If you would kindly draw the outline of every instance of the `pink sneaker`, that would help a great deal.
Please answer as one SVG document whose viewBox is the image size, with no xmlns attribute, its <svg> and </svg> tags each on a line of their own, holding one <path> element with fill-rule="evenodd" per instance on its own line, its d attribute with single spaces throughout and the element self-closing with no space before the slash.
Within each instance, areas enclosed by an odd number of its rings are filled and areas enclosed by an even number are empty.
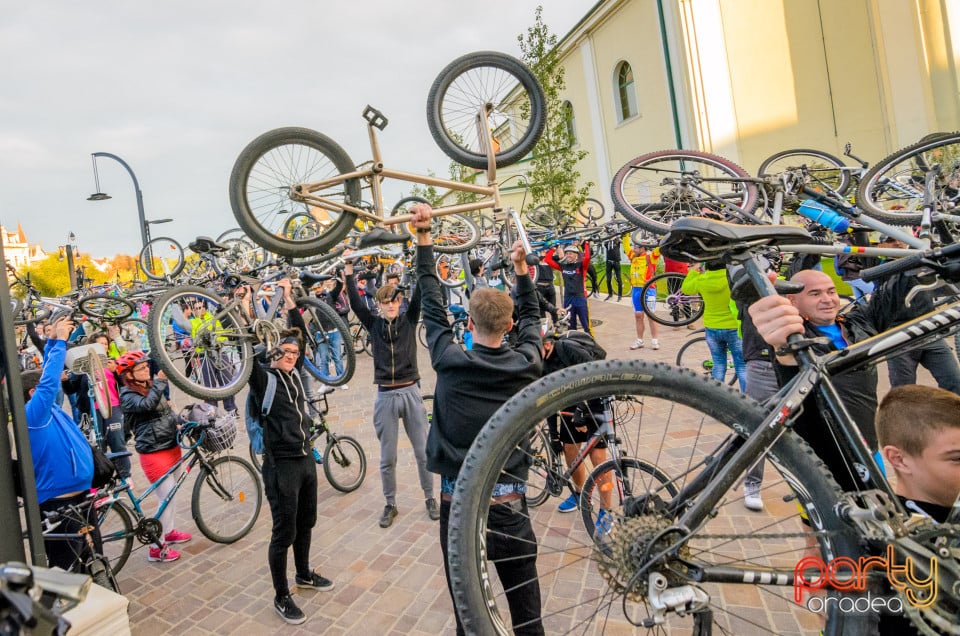
<svg viewBox="0 0 960 636">
<path fill-rule="evenodd" d="M 181 555 L 178 551 L 172 549 L 166 546 L 162 549 L 154 546 L 149 548 L 148 555 L 148 561 L 153 562 L 161 562 L 163 563 L 175 561 L 179 559 Z"/>
<path fill-rule="evenodd" d="M 192 539 L 192 535 L 189 533 L 179 531 L 175 529 L 167 533 L 164 537 L 165 542 L 168 544 L 175 544 L 188 542 Z"/>
</svg>

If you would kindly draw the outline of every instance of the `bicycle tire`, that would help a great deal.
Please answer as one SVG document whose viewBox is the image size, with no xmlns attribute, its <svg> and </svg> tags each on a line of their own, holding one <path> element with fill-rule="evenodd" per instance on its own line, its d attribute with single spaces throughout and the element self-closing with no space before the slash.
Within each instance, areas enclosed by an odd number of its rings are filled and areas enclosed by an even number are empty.
<svg viewBox="0 0 960 636">
<path fill-rule="evenodd" d="M 182 246 L 174 239 L 167 237 L 157 237 L 149 241 L 142 249 L 138 257 L 138 264 L 141 270 L 149 280 L 162 281 L 174 278 L 182 272 L 186 262 Z M 173 259 L 172 266 L 169 259 Z"/>
<path fill-rule="evenodd" d="M 478 244 L 481 236 L 479 227 L 470 217 L 458 214 L 451 214 L 434 218 L 431 233 L 433 240 L 433 248 L 436 253 L 445 254 L 459 254 L 467 252 Z"/>
<path fill-rule="evenodd" d="M 303 316 L 308 328 L 308 333 L 304 335 L 305 348 L 304 367 L 314 378 L 330 386 L 340 386 L 347 383 L 353 376 L 356 366 L 356 355 L 348 326 L 334 309 L 324 302 L 315 298 L 308 297 L 296 299 L 296 306 L 304 310 Z M 337 373 L 332 363 L 325 365 L 321 364 L 322 346 L 328 346 L 330 332 L 339 333 L 341 341 L 341 360 L 344 372 Z M 319 333 L 313 329 L 311 325 L 321 325 Z"/>
<path fill-rule="evenodd" d="M 232 170 L 229 188 L 231 206 L 236 220 L 249 238 L 269 251 L 288 257 L 309 257 L 328 251 L 346 236 L 356 220 L 356 214 L 347 211 L 325 212 L 331 222 L 316 235 L 299 240 L 282 236 L 287 214 L 301 212 L 313 217 L 311 204 L 292 200 L 288 194 L 299 185 L 325 180 L 355 170 L 354 164 L 347 153 L 334 141 L 321 133 L 306 128 L 288 127 L 268 131 L 250 142 L 241 152 Z M 340 203 L 357 206 L 361 200 L 359 180 L 352 179 L 319 192 L 318 196 Z"/>
<path fill-rule="evenodd" d="M 262 458 L 262 454 L 256 452 L 253 447 L 252 444 L 248 444 L 248 451 L 250 459 L 251 464 L 255 469 L 258 473 L 262 474 L 262 466 L 263 462 Z"/>
<path fill-rule="evenodd" d="M 505 167 L 517 162 L 529 153 L 539 139 L 546 122 L 546 102 L 542 88 L 533 73 L 519 60 L 499 52 L 484 51 L 468 54 L 454 60 L 441 71 L 429 90 L 426 109 L 428 126 L 436 143 L 445 154 L 456 162 L 475 169 L 487 169 L 487 157 L 476 126 L 475 117 L 484 104 L 493 104 L 494 110 L 488 114 L 488 121 L 493 128 L 493 135 L 500 145 L 495 155 L 496 167 Z M 525 106 L 529 106 L 527 114 L 520 116 Z"/>
<path fill-rule="evenodd" d="M 531 435 L 530 450 L 532 458 L 532 463 L 530 469 L 530 475 L 527 481 L 527 490 L 524 496 L 528 506 L 537 507 L 543 504 L 550 496 L 550 492 L 547 486 L 547 482 L 555 473 L 557 469 L 554 455 L 550 447 L 550 439 L 544 427 L 540 425 Z"/>
<path fill-rule="evenodd" d="M 121 321 L 133 314 L 134 308 L 132 304 L 124 299 L 108 294 L 93 294 L 81 298 L 78 302 L 78 310 L 89 317 L 100 320 Z"/>
<path fill-rule="evenodd" d="M 569 405 L 610 395 L 639 396 L 649 420 L 633 424 L 647 436 L 639 448 L 643 459 L 682 484 L 704 466 L 703 460 L 727 434 L 750 435 L 763 421 L 767 412 L 760 404 L 733 390 L 673 366 L 639 360 L 605 360 L 566 368 L 535 382 L 512 397 L 487 421 L 462 462 L 450 513 L 449 574 L 458 613 L 467 633 L 508 634 L 507 624 L 500 611 L 506 603 L 490 571 L 485 541 L 491 489 L 504 478 L 500 470 L 546 416 Z M 579 581 L 576 595 L 565 594 L 556 602 L 552 587 L 542 591 L 545 607 L 542 618 L 552 633 L 589 633 L 592 627 L 625 632 L 643 621 L 647 595 L 630 581 L 641 559 L 628 559 L 629 546 L 614 546 L 624 557 L 618 570 L 592 540 L 582 540 L 576 532 L 559 534 L 551 529 L 555 515 L 531 514 L 543 586 L 552 586 L 559 581 Z M 771 448 L 767 457 L 783 479 L 772 485 L 768 474 L 763 484 L 794 497 L 802 508 L 782 507 L 778 512 L 778 531 L 791 531 L 789 549 L 763 541 L 753 528 L 740 526 L 742 541 L 752 541 L 748 567 L 768 565 L 780 572 L 792 572 L 798 559 L 807 554 L 800 508 L 807 514 L 824 561 L 841 555 L 857 560 L 864 552 L 854 532 L 840 519 L 834 507 L 841 491 L 824 464 L 794 432 L 787 429 Z M 766 611 L 785 609 L 805 627 L 819 630 L 820 616 L 799 608 L 793 600 L 793 587 L 762 584 L 757 576 L 749 598 Z M 755 620 L 770 621 L 770 615 L 751 613 L 747 623 L 737 613 L 740 601 L 727 602 L 720 592 L 730 583 L 699 583 L 698 588 L 722 588 L 708 597 L 713 619 L 722 633 L 756 633 Z M 730 528 L 732 508 L 745 515 L 737 486 L 733 500 L 722 500 L 679 550 L 699 563 L 710 554 L 699 534 Z M 827 608 L 826 634 L 865 634 L 871 619 L 842 613 L 836 605 Z M 629 522 L 635 533 L 628 545 L 641 545 L 674 520 L 672 515 L 660 519 L 656 512 L 645 512 Z M 665 633 L 679 627 L 689 631 L 690 612 L 684 617 L 672 613 L 665 616 L 668 624 L 659 626 Z M 727 541 L 720 540 L 717 565 L 732 565 Z M 740 557 L 732 566 L 744 567 L 740 546 L 730 549 Z M 675 436 L 671 425 L 696 434 Z M 650 443 L 662 428 L 661 448 Z M 595 569 L 604 563 L 609 579 Z M 754 552 L 768 548 L 766 560 Z M 767 628 L 774 633 L 783 633 L 775 624 Z M 496 548 L 512 560 L 506 548 Z"/>
<path fill-rule="evenodd" d="M 134 351 L 138 350 L 145 351 L 150 349 L 149 338 L 149 326 L 146 320 L 138 318 L 129 318 L 120 323 L 119 327 L 122 339 L 129 345 L 127 348 Z"/>
<path fill-rule="evenodd" d="M 943 169 L 934 194 L 934 204 L 942 203 L 944 199 L 957 197 L 956 186 L 949 185 L 952 179 L 960 178 L 960 132 L 928 135 L 918 142 L 896 151 L 872 166 L 862 178 L 857 188 L 857 204 L 868 216 L 886 223 L 898 225 L 915 225 L 921 223 L 925 176 L 926 170 L 934 164 L 939 163 Z"/>
<path fill-rule="evenodd" d="M 842 169 L 845 165 L 843 161 L 828 153 L 813 149 L 789 149 L 774 154 L 764 160 L 760 165 L 756 175 L 761 178 L 773 176 L 788 170 L 802 168 L 807 179 L 804 185 L 823 193 L 834 193 L 839 196 L 844 196 L 851 183 L 850 171 Z"/>
<path fill-rule="evenodd" d="M 217 294 L 205 288 L 194 286 L 179 286 L 170 290 L 157 300 L 149 315 L 151 354 L 173 384 L 191 396 L 206 400 L 221 400 L 236 394 L 246 385 L 252 371 L 253 359 L 252 339 L 235 311 L 222 312 L 225 303 Z M 201 301 L 215 320 L 202 321 L 199 326 L 191 323 L 183 314 L 183 307 L 194 305 Z M 174 325 L 190 331 L 185 334 L 174 329 Z M 205 386 L 204 374 L 208 383 L 216 386 Z"/>
<path fill-rule="evenodd" d="M 536 207 L 526 213 L 526 221 L 531 224 L 546 229 L 555 229 L 561 226 L 561 220 L 562 212 L 544 204 Z"/>
<path fill-rule="evenodd" d="M 700 373 L 706 376 L 712 377 L 713 362 L 707 345 L 705 336 L 697 336 L 687 340 L 678 351 L 675 362 L 677 366 L 688 369 L 696 373 Z M 732 386 L 736 385 L 739 379 L 733 366 L 732 360 L 728 355 L 727 371 L 733 371 L 731 379 L 724 378 L 723 383 Z M 706 358 L 702 352 L 706 348 Z M 701 349 L 699 355 L 697 349 Z"/>
<path fill-rule="evenodd" d="M 435 257 L 435 262 L 434 269 L 439 281 L 443 286 L 454 289 L 466 285 L 466 279 L 462 257 L 447 254 L 440 254 Z"/>
<path fill-rule="evenodd" d="M 370 356 L 372 356 L 372 348 L 370 342 L 370 336 L 366 329 L 363 325 L 358 323 L 350 328 L 353 345 L 353 349 L 355 353 L 365 352 Z"/>
<path fill-rule="evenodd" d="M 122 593 L 109 563 L 104 557 L 95 555 L 85 564 L 84 568 L 89 575 L 94 583 L 117 594 Z"/>
<path fill-rule="evenodd" d="M 349 436 L 334 435 L 331 433 L 323 455 L 323 468 L 326 479 L 333 488 L 343 493 L 353 492 L 361 486 L 365 478 L 367 462 L 363 448 L 358 441 Z M 338 473 L 334 475 L 334 466 L 338 466 Z"/>
<path fill-rule="evenodd" d="M 192 515 L 200 531 L 211 541 L 227 544 L 235 542 L 248 534 L 258 518 L 262 503 L 263 491 L 258 473 L 249 462 L 233 455 L 223 455 L 208 462 L 211 471 L 204 468 L 194 485 L 191 504 Z"/>
<path fill-rule="evenodd" d="M 112 409 L 110 393 L 104 367 L 99 355 L 91 349 L 87 354 L 87 373 L 89 382 L 93 391 L 94 401 L 97 410 L 105 420 L 110 418 L 112 413 Z"/>
<path fill-rule="evenodd" d="M 602 202 L 596 199 L 588 197 L 579 207 L 577 211 L 579 218 L 586 222 L 596 222 L 605 217 L 605 207 Z"/>
<path fill-rule="evenodd" d="M 643 492 L 656 492 L 663 491 L 671 497 L 675 497 L 679 492 L 669 476 L 654 465 L 636 457 L 622 457 L 618 460 L 610 459 L 600 464 L 593 469 L 585 480 L 581 492 L 579 503 L 579 511 L 587 533 L 595 542 L 599 539 L 596 535 L 599 529 L 605 542 L 611 538 L 598 525 L 599 521 L 595 512 L 603 501 L 603 488 L 597 486 L 602 483 L 602 476 L 610 473 L 610 478 L 616 481 L 616 488 L 611 488 L 619 497 L 615 503 L 616 509 L 608 505 L 604 509 L 615 517 L 624 518 L 624 506 L 632 496 L 633 491 L 642 492 L 636 486 L 643 485 Z M 638 478 L 639 473 L 647 475 L 651 480 L 642 485 Z M 659 486 L 652 488 L 652 480 L 659 482 Z"/>
<path fill-rule="evenodd" d="M 97 509 L 98 526 L 101 536 L 103 555 L 109 562 L 114 574 L 118 574 L 122 569 L 127 561 L 132 550 L 134 537 L 134 525 L 132 521 L 135 515 L 120 500 L 113 500 Z"/>
<path fill-rule="evenodd" d="M 703 315 L 705 308 L 702 297 L 698 294 L 694 295 L 683 294 L 680 290 L 685 275 L 673 272 L 666 272 L 655 276 L 645 283 L 641 291 L 641 296 L 646 316 L 658 324 L 666 326 L 681 326 L 693 323 Z M 656 293 L 652 296 L 648 296 L 649 289 L 655 289 Z M 671 282 L 675 287 L 676 292 L 670 293 Z M 658 314 L 658 305 L 660 310 Z"/>
<path fill-rule="evenodd" d="M 703 207 L 727 215 L 724 209 L 726 201 L 736 204 L 748 213 L 755 209 L 759 201 L 757 184 L 743 181 L 751 177 L 742 167 L 722 157 L 706 152 L 678 150 L 663 150 L 638 156 L 619 169 L 611 183 L 611 194 L 616 210 L 629 220 L 643 228 L 658 235 L 668 232 L 673 221 L 684 216 L 699 216 Z M 699 186 L 707 190 L 713 184 L 710 196 L 696 190 L 682 190 L 665 181 L 667 175 L 679 175 L 696 171 L 701 178 L 721 180 L 701 182 Z M 649 181 L 643 177 L 648 174 L 653 175 Z"/>
</svg>

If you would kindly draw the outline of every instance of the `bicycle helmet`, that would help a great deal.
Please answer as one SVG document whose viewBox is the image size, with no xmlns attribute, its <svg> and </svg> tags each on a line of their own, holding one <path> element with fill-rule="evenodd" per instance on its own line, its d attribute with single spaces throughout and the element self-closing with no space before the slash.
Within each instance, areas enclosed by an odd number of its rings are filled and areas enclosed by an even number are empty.
<svg viewBox="0 0 960 636">
<path fill-rule="evenodd" d="M 145 352 L 141 351 L 126 352 L 117 359 L 117 372 L 121 374 L 131 370 L 139 363 L 147 360 L 147 356 Z"/>
</svg>

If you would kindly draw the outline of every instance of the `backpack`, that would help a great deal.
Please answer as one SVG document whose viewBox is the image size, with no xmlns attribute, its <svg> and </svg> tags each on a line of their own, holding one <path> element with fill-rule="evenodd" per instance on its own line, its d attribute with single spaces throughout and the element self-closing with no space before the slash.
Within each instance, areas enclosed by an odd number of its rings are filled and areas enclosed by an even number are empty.
<svg viewBox="0 0 960 636">
<path fill-rule="evenodd" d="M 587 360 L 592 361 L 606 359 L 607 352 L 595 340 L 591 335 L 583 331 L 575 330 L 570 330 L 558 336 L 557 341 L 564 344 L 557 349 L 565 366 L 581 363 Z"/>
<path fill-rule="evenodd" d="M 276 391 L 277 381 L 274 374 L 267 372 L 267 384 L 262 401 L 258 404 L 254 392 L 249 391 L 246 401 L 245 412 L 245 424 L 250 444 L 253 451 L 258 454 L 265 454 L 264 433 L 262 421 L 270 412 Z"/>
</svg>

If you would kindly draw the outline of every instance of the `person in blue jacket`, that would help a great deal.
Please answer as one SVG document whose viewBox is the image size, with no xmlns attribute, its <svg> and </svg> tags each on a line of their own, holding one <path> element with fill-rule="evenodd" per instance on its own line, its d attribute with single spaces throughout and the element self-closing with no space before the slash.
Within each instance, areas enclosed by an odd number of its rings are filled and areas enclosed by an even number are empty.
<svg viewBox="0 0 960 636">
<path fill-rule="evenodd" d="M 66 357 L 66 342 L 74 327 L 73 320 L 63 319 L 54 324 L 54 335 L 45 342 L 43 369 L 23 372 L 21 377 L 29 437 L 38 499 L 41 511 L 53 511 L 65 505 L 80 503 L 85 499 L 91 487 L 94 471 L 92 449 L 74 421 L 56 402 Z M 69 570 L 84 547 L 82 540 L 51 540 L 45 542 L 49 565 Z M 76 531 L 84 521 L 71 519 L 60 526 L 57 532 L 68 533 Z M 95 541 L 99 544 L 99 536 L 95 534 Z"/>
</svg>

